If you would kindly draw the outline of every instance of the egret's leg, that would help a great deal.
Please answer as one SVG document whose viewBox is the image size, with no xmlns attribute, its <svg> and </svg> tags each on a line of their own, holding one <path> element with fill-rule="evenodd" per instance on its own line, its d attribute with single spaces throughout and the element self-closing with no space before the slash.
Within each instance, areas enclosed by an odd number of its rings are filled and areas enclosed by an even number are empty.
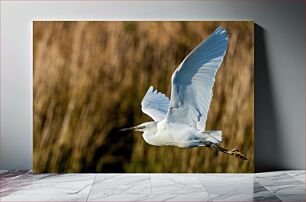
<svg viewBox="0 0 306 202">
<path fill-rule="evenodd" d="M 248 160 L 244 155 L 243 153 L 242 155 L 241 151 L 240 153 L 238 149 L 228 150 L 216 144 L 212 143 L 210 144 L 207 145 L 207 146 L 217 151 L 218 151 L 234 156 L 240 158 L 244 160 Z"/>
</svg>

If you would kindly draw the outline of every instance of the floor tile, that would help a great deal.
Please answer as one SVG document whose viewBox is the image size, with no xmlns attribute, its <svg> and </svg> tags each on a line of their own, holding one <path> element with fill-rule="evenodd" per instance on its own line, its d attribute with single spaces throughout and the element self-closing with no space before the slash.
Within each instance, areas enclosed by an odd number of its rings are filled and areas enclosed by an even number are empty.
<svg viewBox="0 0 306 202">
<path fill-rule="evenodd" d="M 203 202 L 208 202 L 213 201 L 206 195 L 202 195 L 200 194 L 194 195 L 152 195 L 154 194 L 148 195 L 140 195 L 136 194 L 122 195 L 93 195 L 91 194 L 88 199 L 88 202 L 98 202 L 109 201 L 109 202 L 113 201 L 117 202 L 118 201 L 152 201 L 156 202 L 161 201 L 169 201 L 180 202 L 178 201 L 186 202 L 190 201 L 191 202 L 198 202 L 196 201 Z"/>
<path fill-rule="evenodd" d="M 1 174 L 0 183 L 1 187 L 0 192 L 0 196 L 8 195 L 8 194 L 21 189 L 24 187 L 31 185 L 32 182 L 34 178 L 34 175 L 29 171 L 8 171 Z"/>
<path fill-rule="evenodd" d="M 214 195 L 231 194 L 235 194 L 252 195 L 254 191 L 254 182 L 253 177 L 247 174 L 204 174 L 202 175 L 198 175 L 198 177 L 201 183 L 205 188 L 208 193 L 209 194 Z"/>
<path fill-rule="evenodd" d="M 272 194 L 254 194 L 253 199 L 253 201 L 259 201 L 268 202 L 266 201 L 273 202 L 281 202 L 281 201 L 276 195 Z"/>
<path fill-rule="evenodd" d="M 277 194 L 277 197 L 283 201 L 284 202 L 305 202 L 305 193 L 303 194 Z"/>
<path fill-rule="evenodd" d="M 305 192 L 305 185 L 304 183 L 300 181 L 295 179 L 291 176 L 286 173 L 280 173 L 280 172 L 276 174 L 257 176 L 256 178 L 256 182 L 257 180 L 261 185 L 265 186 L 268 190 L 276 194 L 304 194 Z"/>
<path fill-rule="evenodd" d="M 110 195 L 117 194 L 151 194 L 150 174 L 97 174 L 95 181 L 93 185 L 90 193 L 93 195 L 102 195 L 106 194 Z"/>
<path fill-rule="evenodd" d="M 0 170 L 0 176 L 5 173 L 9 171 L 7 170 Z"/>
<path fill-rule="evenodd" d="M 213 201 L 225 201 L 236 202 L 240 201 L 243 202 L 260 201 L 278 202 L 281 202 L 281 200 L 274 195 L 273 194 L 263 195 L 253 194 L 255 195 L 237 195 L 227 194 L 225 195 L 210 195 Z"/>
<path fill-rule="evenodd" d="M 26 174 L 32 174 L 32 172 L 27 170 L 12 170 L 10 171 L 6 170 L 2 170 L 1 169 L 0 174 L 1 179 L 14 177 L 19 176 Z"/>
<path fill-rule="evenodd" d="M 58 201 L 59 202 L 86 202 L 88 195 L 67 195 L 69 194 L 63 195 L 37 195 L 33 194 L 27 195 L 17 195 L 13 194 L 7 196 L 1 197 L 1 202 L 19 202 L 17 201 L 24 202 L 29 202 L 33 201 L 38 202 L 43 202 L 47 201 L 54 202 Z"/>
<path fill-rule="evenodd" d="M 253 194 L 258 194 L 256 195 L 264 194 L 262 195 L 267 194 L 272 194 L 272 192 L 270 191 L 265 187 L 255 180 L 254 179 L 253 186 Z"/>
<path fill-rule="evenodd" d="M 305 172 L 306 174 L 305 170 L 293 170 L 295 171 L 290 171 L 286 172 L 287 174 L 293 177 L 293 178 L 302 182 L 305 183 L 305 178 L 306 180 Z"/>
<path fill-rule="evenodd" d="M 212 202 L 212 201 L 207 194 L 191 194 L 193 195 L 188 194 L 184 194 L 182 195 L 157 195 L 153 197 L 151 197 L 145 200 L 146 201 L 170 201 L 177 202 L 181 201 L 184 202 L 204 202 Z"/>
<path fill-rule="evenodd" d="M 207 193 L 205 189 L 200 183 L 196 175 L 192 174 L 151 174 L 152 194 L 164 194 L 173 195 L 188 194 L 192 195 L 193 194 L 198 194 L 207 195 Z"/>
<path fill-rule="evenodd" d="M 1 201 L 85 201 L 88 197 L 88 201 L 173 201 L 275 201 L 295 202 L 304 201 L 305 197 L 305 171 L 296 171 L 284 171 L 250 174 L 34 174 L 28 171 L 4 171 L 0 172 L 0 191 Z"/>
<path fill-rule="evenodd" d="M 285 170 L 283 171 L 278 171 L 264 172 L 254 173 L 254 177 L 257 179 L 257 178 L 261 179 L 259 178 L 275 178 L 284 176 L 287 177 L 288 175 L 288 173 L 295 173 L 298 171 L 296 170 Z M 301 170 L 299 171 L 304 171 L 302 170 Z"/>
<path fill-rule="evenodd" d="M 71 194 L 88 194 L 92 185 L 94 180 L 95 174 L 25 174 L 14 177 L 6 178 L 2 181 L 4 185 L 1 188 L 0 196 L 3 196 L 11 194 L 18 195 L 28 195 L 32 194 L 39 195 L 50 195 L 54 194 L 58 195 Z"/>
</svg>

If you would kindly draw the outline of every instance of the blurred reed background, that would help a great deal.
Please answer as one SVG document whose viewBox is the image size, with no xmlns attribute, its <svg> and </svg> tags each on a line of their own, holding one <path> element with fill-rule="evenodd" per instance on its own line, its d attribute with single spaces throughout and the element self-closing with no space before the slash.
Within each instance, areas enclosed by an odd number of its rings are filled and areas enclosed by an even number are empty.
<svg viewBox="0 0 306 202">
<path fill-rule="evenodd" d="M 34 54 L 34 112 L 33 139 L 34 143 L 33 166 L 34 172 L 253 172 L 254 134 L 254 77 L 253 22 L 115 22 L 49 22 L 34 21 Z M 213 98 L 207 121 L 207 129 L 219 129 L 223 131 L 223 141 L 220 146 L 230 149 L 237 148 L 247 155 L 249 161 L 243 161 L 237 158 L 213 151 L 207 148 L 198 148 L 186 149 L 170 147 L 159 147 L 151 146 L 144 142 L 140 133 L 119 133 L 115 131 L 119 128 L 133 126 L 151 119 L 141 112 L 140 103 L 150 84 L 170 97 L 172 73 L 186 55 L 220 25 L 229 30 L 230 37 L 228 50 L 222 65 L 217 74 Z"/>
</svg>

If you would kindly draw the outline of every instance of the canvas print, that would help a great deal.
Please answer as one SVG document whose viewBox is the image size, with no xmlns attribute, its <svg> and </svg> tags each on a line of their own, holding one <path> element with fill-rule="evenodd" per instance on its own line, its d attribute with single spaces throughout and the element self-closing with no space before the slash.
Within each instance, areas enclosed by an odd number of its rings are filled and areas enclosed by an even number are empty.
<svg viewBox="0 0 306 202">
<path fill-rule="evenodd" d="M 250 21 L 105 21 L 98 22 L 88 21 L 34 21 L 33 26 L 33 110 L 33 171 L 38 173 L 45 172 L 93 172 L 116 173 L 144 172 L 171 173 L 234 172 L 253 172 L 254 162 L 254 24 Z"/>
</svg>

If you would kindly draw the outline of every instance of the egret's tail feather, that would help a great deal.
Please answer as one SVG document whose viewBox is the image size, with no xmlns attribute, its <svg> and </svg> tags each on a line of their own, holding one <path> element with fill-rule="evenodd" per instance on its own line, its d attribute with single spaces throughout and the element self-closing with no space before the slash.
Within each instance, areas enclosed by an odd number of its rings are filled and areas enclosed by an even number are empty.
<svg viewBox="0 0 306 202">
<path fill-rule="evenodd" d="M 243 153 L 241 153 L 238 149 L 228 150 L 224 148 L 219 146 L 220 145 L 213 144 L 208 145 L 213 149 L 217 151 L 223 152 L 223 153 L 231 155 L 239 158 L 243 160 L 248 160 Z"/>
<path fill-rule="evenodd" d="M 222 140 L 222 131 L 216 130 L 214 131 L 206 131 L 202 132 L 204 135 L 204 140 L 207 141 L 211 142 L 215 144 L 220 144 Z"/>
</svg>

